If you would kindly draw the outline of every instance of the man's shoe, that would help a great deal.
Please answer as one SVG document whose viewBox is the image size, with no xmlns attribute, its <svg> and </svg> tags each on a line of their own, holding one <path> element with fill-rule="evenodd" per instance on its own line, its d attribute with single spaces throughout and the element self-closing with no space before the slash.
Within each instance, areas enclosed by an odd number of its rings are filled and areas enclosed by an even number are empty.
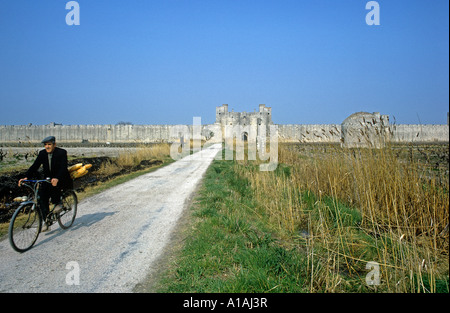
<svg viewBox="0 0 450 313">
<path fill-rule="evenodd" d="M 41 232 L 46 232 L 50 230 L 50 225 L 49 225 L 45 222 L 44 222 L 41 229 Z"/>
<path fill-rule="evenodd" d="M 60 204 L 57 204 L 54 209 L 53 212 L 53 213 L 57 214 L 62 212 L 63 208 L 64 207 Z"/>
</svg>

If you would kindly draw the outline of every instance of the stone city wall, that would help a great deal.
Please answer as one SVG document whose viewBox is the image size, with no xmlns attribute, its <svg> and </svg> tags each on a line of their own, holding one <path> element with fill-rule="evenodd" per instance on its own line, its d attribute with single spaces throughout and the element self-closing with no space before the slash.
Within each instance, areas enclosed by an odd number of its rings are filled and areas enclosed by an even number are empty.
<svg viewBox="0 0 450 313">
<path fill-rule="evenodd" d="M 138 142 L 142 143 L 161 142 L 166 142 L 171 140 L 171 129 L 175 129 L 175 125 L 53 125 L 33 125 L 29 126 L 21 125 L 15 125 L 11 126 L 0 126 L 0 142 L 7 143 L 32 143 L 39 142 L 48 135 L 56 136 L 57 142 L 69 142 L 116 143 L 123 143 Z"/>
<path fill-rule="evenodd" d="M 140 143 L 173 142 L 178 141 L 182 138 L 188 139 L 187 132 L 192 139 L 193 125 L 53 125 L 49 125 L 16 125 L 0 126 L 0 143 L 18 144 L 23 143 L 38 143 L 44 138 L 50 135 L 56 136 L 58 142 L 65 143 L 80 143 L 84 142 L 97 143 Z M 331 124 L 304 125 L 298 124 L 284 125 L 278 124 L 279 142 L 322 143 L 337 143 L 344 142 L 341 124 Z M 395 143 L 412 142 L 420 143 L 449 142 L 449 125 L 398 125 L 389 125 L 390 133 L 388 140 Z M 221 126 L 216 124 L 201 125 L 201 138 L 206 141 L 211 138 L 212 133 L 217 135 L 211 139 L 220 141 L 217 137 L 220 133 Z"/>
<path fill-rule="evenodd" d="M 437 142 L 449 142 L 449 125 L 433 125 L 429 124 L 425 125 L 405 124 L 400 124 L 391 126 L 392 134 L 391 138 L 391 142 L 401 143 L 404 142 L 428 143 Z"/>
<path fill-rule="evenodd" d="M 310 142 L 319 143 L 343 143 L 345 137 L 342 130 L 342 125 L 336 124 L 331 124 L 303 125 L 297 124 L 295 125 L 278 125 L 279 138 L 280 142 L 297 142 L 306 143 Z M 421 125 L 395 124 L 389 125 L 386 136 L 387 140 L 394 143 L 442 143 L 449 142 L 449 125 L 439 125 L 429 124 Z"/>
<path fill-rule="evenodd" d="M 298 142 L 307 143 L 311 142 L 330 143 L 339 143 L 341 138 L 341 125 L 337 124 L 311 124 L 307 125 L 295 124 L 288 124 L 286 125 L 278 125 L 279 141 L 282 142 Z"/>
</svg>

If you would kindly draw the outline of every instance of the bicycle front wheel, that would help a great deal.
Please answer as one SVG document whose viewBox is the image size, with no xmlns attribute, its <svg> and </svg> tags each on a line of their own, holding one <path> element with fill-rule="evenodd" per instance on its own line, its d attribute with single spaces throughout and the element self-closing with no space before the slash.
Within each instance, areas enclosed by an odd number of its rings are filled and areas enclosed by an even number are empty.
<svg viewBox="0 0 450 313">
<path fill-rule="evenodd" d="M 18 252 L 24 252 L 28 250 L 33 246 L 36 241 L 41 230 L 42 218 L 37 209 L 35 203 L 25 203 L 27 204 L 20 205 L 13 215 L 9 227 L 9 240 L 12 248 Z"/>
<path fill-rule="evenodd" d="M 59 224 L 61 228 L 66 229 L 70 227 L 75 219 L 77 211 L 77 202 L 78 204 L 76 193 L 72 190 L 68 190 L 63 194 L 62 199 L 63 210 L 59 213 L 58 220 L 58 224 Z"/>
</svg>

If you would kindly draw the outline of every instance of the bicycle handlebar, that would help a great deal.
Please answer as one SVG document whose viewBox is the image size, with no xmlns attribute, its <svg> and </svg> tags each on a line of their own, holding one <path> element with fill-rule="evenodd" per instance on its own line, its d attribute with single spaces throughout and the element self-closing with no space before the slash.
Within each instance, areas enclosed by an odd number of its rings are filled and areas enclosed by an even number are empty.
<svg viewBox="0 0 450 313">
<path fill-rule="evenodd" d="M 48 178 L 49 179 L 39 180 L 32 180 L 26 179 L 28 180 L 24 180 L 21 182 L 29 182 L 33 183 L 42 182 L 46 182 L 51 183 L 50 179 Z"/>
<path fill-rule="evenodd" d="M 23 185 L 26 186 L 31 187 L 29 188 L 35 189 L 37 184 L 44 182 L 51 183 L 51 182 L 50 178 L 47 178 L 43 180 L 34 180 L 26 179 L 19 181 L 19 186 Z M 28 183 L 35 184 L 35 186 L 33 187 L 29 184 L 25 184 Z"/>
</svg>

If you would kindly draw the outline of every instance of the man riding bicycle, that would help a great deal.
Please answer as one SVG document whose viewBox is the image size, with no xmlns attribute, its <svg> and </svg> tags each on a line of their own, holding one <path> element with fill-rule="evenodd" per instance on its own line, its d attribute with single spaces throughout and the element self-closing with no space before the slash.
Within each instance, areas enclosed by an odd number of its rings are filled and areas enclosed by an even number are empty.
<svg viewBox="0 0 450 313">
<path fill-rule="evenodd" d="M 44 232 L 50 229 L 46 220 L 49 210 L 49 200 L 51 197 L 52 203 L 56 205 L 53 212 L 58 213 L 62 211 L 62 206 L 60 202 L 61 196 L 61 190 L 73 187 L 73 183 L 68 170 L 67 151 L 56 146 L 56 140 L 54 136 L 49 136 L 42 141 L 45 149 L 40 151 L 37 158 L 25 174 L 25 178 L 20 179 L 18 183 L 20 187 L 23 180 L 25 180 L 36 175 L 38 170 L 41 165 L 43 166 L 44 177 L 49 177 L 51 184 L 42 184 L 39 191 L 40 201 L 40 206 L 43 214 L 43 218 L 45 222 L 41 231 Z"/>
</svg>

